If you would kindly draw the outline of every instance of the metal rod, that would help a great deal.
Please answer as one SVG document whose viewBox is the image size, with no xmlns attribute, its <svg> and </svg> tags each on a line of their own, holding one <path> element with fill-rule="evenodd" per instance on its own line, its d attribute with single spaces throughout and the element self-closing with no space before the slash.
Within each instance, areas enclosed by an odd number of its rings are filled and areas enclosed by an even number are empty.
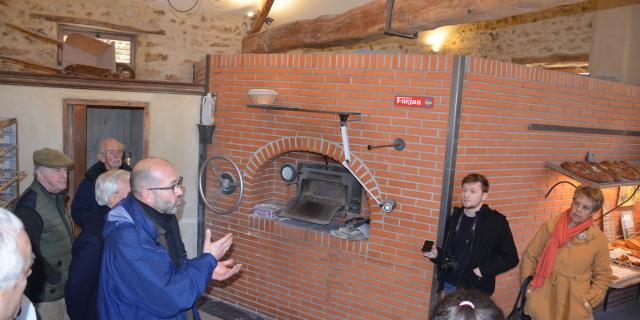
<svg viewBox="0 0 640 320">
<path fill-rule="evenodd" d="M 374 148 L 392 147 L 397 150 L 400 151 L 404 149 L 405 148 L 405 144 L 404 140 L 400 138 L 395 138 L 393 144 L 381 145 L 373 146 L 375 145 L 368 145 L 367 148 L 369 150 L 376 149 Z"/>
<path fill-rule="evenodd" d="M 454 60 L 452 74 L 452 81 L 451 86 L 447 137 L 442 184 L 442 189 L 438 222 L 437 244 L 441 247 L 444 237 L 444 230 L 447 217 L 451 209 L 452 196 L 454 183 L 457 154 L 457 148 L 461 115 L 462 96 L 467 56 L 459 55 L 455 55 Z M 430 314 L 438 301 L 438 295 L 437 291 L 439 282 L 438 278 L 437 267 L 435 267 L 433 274 L 430 301 Z"/>
<path fill-rule="evenodd" d="M 197 203 L 197 243 L 196 242 L 197 255 L 202 254 L 205 232 L 205 206 L 203 200 L 197 195 L 198 200 Z M 198 169 L 203 165 L 207 158 L 207 145 L 200 136 L 202 135 L 199 129 L 198 165 Z M 205 71 L 204 94 L 209 92 L 210 65 L 211 61 L 210 55 L 205 55 Z M 200 107 L 200 119 L 202 119 L 202 107 Z M 212 111 L 215 110 L 216 99 L 213 100 L 214 107 Z M 212 96 L 217 96 L 214 92 Z M 214 125 L 213 131 L 215 131 L 215 127 Z"/>
<path fill-rule="evenodd" d="M 621 136 L 640 136 L 640 131 L 626 130 L 605 129 L 601 128 L 580 127 L 566 126 L 557 125 L 535 124 L 529 124 L 527 128 L 530 130 L 551 131 L 577 133 L 594 134 L 623 135 Z"/>
</svg>

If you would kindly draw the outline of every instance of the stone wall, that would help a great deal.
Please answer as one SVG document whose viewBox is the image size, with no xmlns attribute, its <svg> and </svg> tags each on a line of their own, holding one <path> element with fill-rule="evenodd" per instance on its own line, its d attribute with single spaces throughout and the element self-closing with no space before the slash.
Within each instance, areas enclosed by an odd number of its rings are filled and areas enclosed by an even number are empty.
<svg viewBox="0 0 640 320">
<path fill-rule="evenodd" d="M 447 36 L 439 53 L 446 54 L 461 54 L 503 61 L 512 61 L 519 62 L 531 60 L 557 60 L 562 57 L 587 56 L 591 53 L 593 12 L 595 8 L 595 0 L 582 3 L 554 8 L 534 13 L 526 14 L 497 20 L 446 27 Z M 433 47 L 425 42 L 429 32 L 422 32 L 417 40 L 406 39 L 397 37 L 390 37 L 375 41 L 350 46 L 321 49 L 301 49 L 294 52 L 336 52 L 355 51 L 383 53 L 396 53 L 425 54 L 434 52 Z"/>
<path fill-rule="evenodd" d="M 63 0 L 28 0 L 22 1 L 0 0 L 0 21 L 7 22 L 40 32 L 54 38 L 58 38 L 58 27 L 57 23 L 29 16 L 35 13 L 95 20 L 147 30 L 164 30 L 164 35 L 137 33 L 136 71 L 136 79 L 183 81 L 190 82 L 192 78 L 192 63 L 200 60 L 207 54 L 226 54 L 239 52 L 242 38 L 245 32 L 245 17 L 238 15 L 223 14 L 204 3 L 188 14 L 171 11 L 169 7 L 142 1 L 119 0 L 103 1 L 87 0 L 83 1 Z M 0 26 L 0 55 L 26 60 L 51 67 L 57 67 L 58 53 L 56 45 L 40 41 L 8 27 L 3 22 Z M 19 71 L 28 69 L 0 59 L 0 70 Z"/>
</svg>

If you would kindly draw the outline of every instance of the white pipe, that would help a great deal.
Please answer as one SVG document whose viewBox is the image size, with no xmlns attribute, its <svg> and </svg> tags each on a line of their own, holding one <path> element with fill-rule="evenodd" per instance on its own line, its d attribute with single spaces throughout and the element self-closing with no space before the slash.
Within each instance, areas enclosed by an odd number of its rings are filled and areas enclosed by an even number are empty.
<svg viewBox="0 0 640 320">
<path fill-rule="evenodd" d="M 210 125 L 214 123 L 215 98 L 210 94 L 212 93 L 208 93 L 202 98 L 201 107 L 201 115 L 200 124 L 205 125 Z"/>
<path fill-rule="evenodd" d="M 374 200 L 379 206 L 381 203 L 363 183 L 359 178 L 351 169 L 348 162 L 346 160 L 342 162 L 342 164 L 352 175 L 354 177 Z"/>
<path fill-rule="evenodd" d="M 342 138 L 344 153 L 345 151 L 345 158 L 347 163 L 351 161 L 350 154 L 350 150 L 348 132 L 346 123 L 340 126 Z"/>
</svg>

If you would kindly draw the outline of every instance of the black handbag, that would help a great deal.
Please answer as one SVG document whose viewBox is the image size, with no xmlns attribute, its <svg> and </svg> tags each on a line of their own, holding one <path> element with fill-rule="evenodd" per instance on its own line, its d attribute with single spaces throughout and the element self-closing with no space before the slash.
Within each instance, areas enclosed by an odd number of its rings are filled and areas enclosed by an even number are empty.
<svg viewBox="0 0 640 320">
<path fill-rule="evenodd" d="M 524 309 L 526 298 L 526 294 L 527 288 L 530 282 L 533 278 L 533 276 L 528 276 L 523 282 L 520 289 L 518 296 L 515 302 L 512 310 L 505 320 L 531 320 L 531 317 L 525 314 Z"/>
</svg>

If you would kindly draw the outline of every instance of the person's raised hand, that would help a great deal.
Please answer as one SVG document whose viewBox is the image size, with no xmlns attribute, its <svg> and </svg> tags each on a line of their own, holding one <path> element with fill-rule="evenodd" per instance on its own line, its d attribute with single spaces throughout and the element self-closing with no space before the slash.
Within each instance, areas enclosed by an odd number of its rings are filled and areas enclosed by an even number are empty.
<svg viewBox="0 0 640 320">
<path fill-rule="evenodd" d="M 431 259 L 435 259 L 438 255 L 438 251 L 435 245 L 434 245 L 431 250 L 431 251 L 422 253 L 424 256 L 429 258 Z"/>
<path fill-rule="evenodd" d="M 210 229 L 206 229 L 205 233 L 205 237 L 203 245 L 203 252 L 208 253 L 214 256 L 216 260 L 220 260 L 224 256 L 231 246 L 233 242 L 233 237 L 231 233 L 228 234 L 216 241 L 215 242 L 211 241 L 211 233 Z"/>
<path fill-rule="evenodd" d="M 238 273 L 242 266 L 241 264 L 236 264 L 234 260 L 230 259 L 223 261 L 219 261 L 217 265 L 212 274 L 212 279 L 220 281 L 225 280 L 233 276 Z"/>
</svg>

